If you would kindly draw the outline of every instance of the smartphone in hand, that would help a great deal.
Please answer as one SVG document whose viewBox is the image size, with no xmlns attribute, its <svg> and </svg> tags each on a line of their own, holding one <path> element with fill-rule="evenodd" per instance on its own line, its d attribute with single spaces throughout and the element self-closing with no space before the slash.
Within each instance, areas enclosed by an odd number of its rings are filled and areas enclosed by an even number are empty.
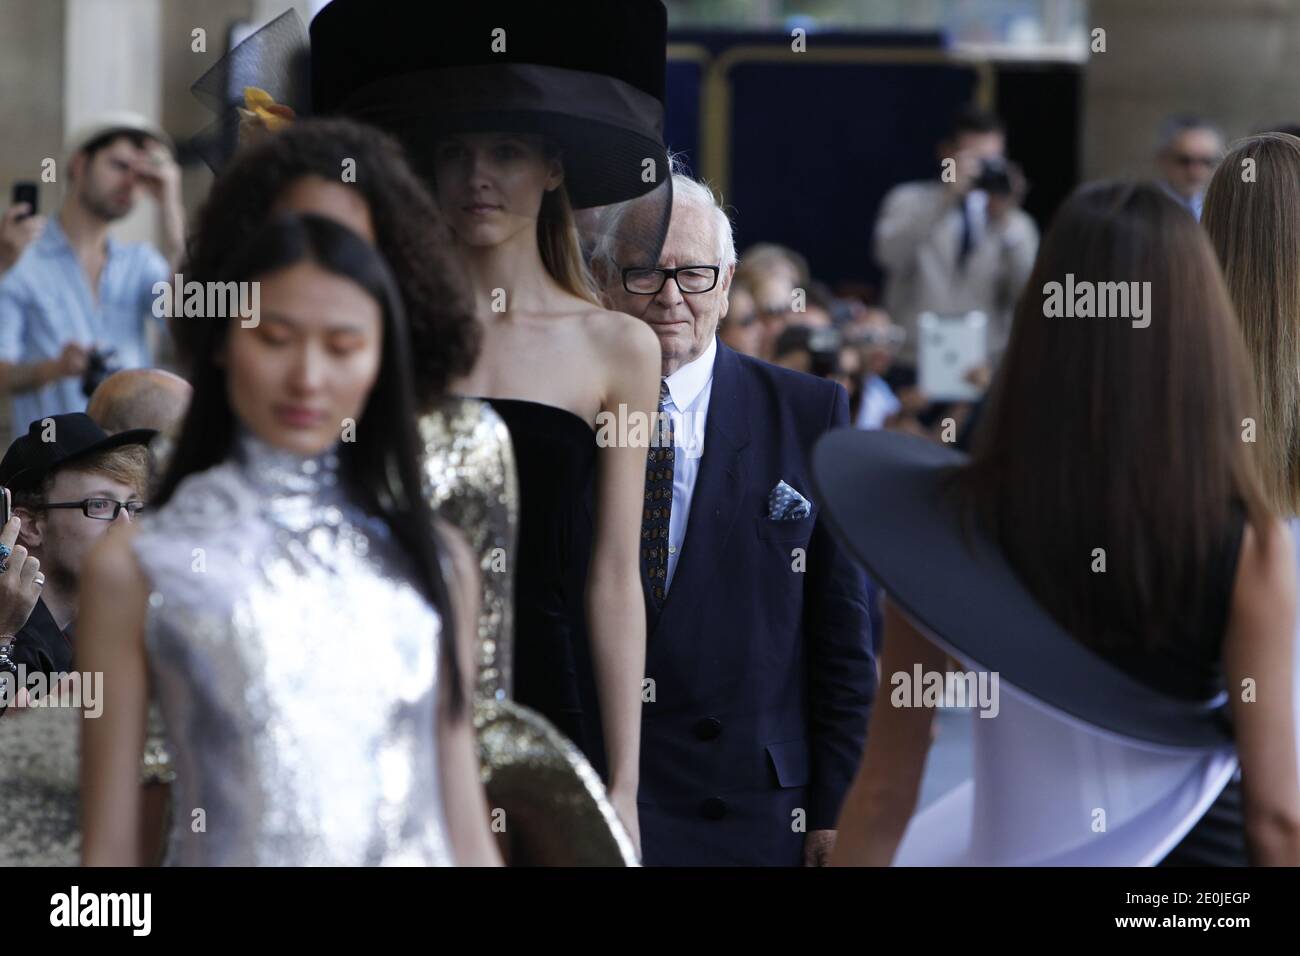
<svg viewBox="0 0 1300 956">
<path fill-rule="evenodd" d="M 9 489 L 4 487 L 0 487 L 0 527 L 8 523 L 12 512 L 12 506 L 11 493 Z"/>
<path fill-rule="evenodd" d="M 28 204 L 29 210 L 22 218 L 27 218 L 38 213 L 39 192 L 37 183 L 30 181 L 16 181 L 13 186 L 12 197 L 12 205 L 23 203 Z"/>
</svg>

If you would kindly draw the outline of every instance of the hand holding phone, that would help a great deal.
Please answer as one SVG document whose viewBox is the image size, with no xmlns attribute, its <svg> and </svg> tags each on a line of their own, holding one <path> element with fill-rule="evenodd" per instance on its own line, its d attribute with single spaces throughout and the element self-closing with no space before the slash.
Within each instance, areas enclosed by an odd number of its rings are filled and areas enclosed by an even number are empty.
<svg viewBox="0 0 1300 956">
<path fill-rule="evenodd" d="M 14 183 L 12 203 L 0 219 L 0 272 L 4 272 L 13 265 L 44 227 L 44 217 L 38 215 L 38 192 L 36 183 L 24 181 Z"/>
<path fill-rule="evenodd" d="M 28 209 L 20 215 L 19 221 L 28 217 L 38 214 L 39 194 L 37 183 L 31 181 L 16 181 L 13 186 L 11 206 L 25 205 Z"/>
<path fill-rule="evenodd" d="M 21 519 L 12 514 L 0 527 L 0 593 L 0 644 L 9 641 L 26 623 L 41 593 L 45 578 L 41 573 L 39 560 L 28 553 L 27 548 L 18 542 Z M 3 496 L 9 496 L 6 489 Z"/>
</svg>

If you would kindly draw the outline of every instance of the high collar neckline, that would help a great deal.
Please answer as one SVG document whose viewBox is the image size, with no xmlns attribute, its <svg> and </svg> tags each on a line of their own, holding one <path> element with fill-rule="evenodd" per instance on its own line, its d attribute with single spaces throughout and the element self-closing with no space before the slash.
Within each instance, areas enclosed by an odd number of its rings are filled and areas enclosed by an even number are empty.
<svg viewBox="0 0 1300 956">
<path fill-rule="evenodd" d="M 340 466 L 337 443 L 323 453 L 307 456 L 273 446 L 241 427 L 236 438 L 236 452 L 238 460 L 252 483 L 260 490 L 269 494 L 296 495 L 310 495 L 338 486 Z"/>
</svg>

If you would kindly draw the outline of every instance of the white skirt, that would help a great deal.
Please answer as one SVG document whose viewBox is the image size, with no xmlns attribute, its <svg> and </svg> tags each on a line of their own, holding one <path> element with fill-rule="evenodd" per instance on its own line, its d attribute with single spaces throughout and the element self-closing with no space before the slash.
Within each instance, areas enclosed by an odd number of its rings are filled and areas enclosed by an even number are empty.
<svg viewBox="0 0 1300 956">
<path fill-rule="evenodd" d="M 1000 712 L 988 719 L 971 710 L 967 716 L 973 721 L 974 777 L 931 804 L 912 818 L 893 863 L 897 866 L 1153 866 L 1165 857 L 1206 812 L 1238 768 L 1234 746 L 1197 750 L 1167 748 L 1101 731 L 1028 696 L 1005 681 L 1000 682 Z"/>
</svg>

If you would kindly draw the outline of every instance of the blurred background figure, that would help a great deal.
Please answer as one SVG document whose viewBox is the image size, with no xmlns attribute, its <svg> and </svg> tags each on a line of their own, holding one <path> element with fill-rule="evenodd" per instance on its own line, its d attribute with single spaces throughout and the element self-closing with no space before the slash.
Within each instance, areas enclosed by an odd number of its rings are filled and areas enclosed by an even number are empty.
<svg viewBox="0 0 1300 956">
<path fill-rule="evenodd" d="M 798 324 L 815 328 L 830 328 L 833 324 L 833 313 L 835 309 L 835 298 L 829 287 L 823 282 L 813 279 L 807 283 L 803 302 L 795 304 L 795 312 Z"/>
<path fill-rule="evenodd" d="M 970 106 L 956 113 L 947 136 L 938 146 L 941 175 L 897 186 L 885 197 L 875 228 L 875 254 L 886 273 L 885 306 L 907 332 L 890 384 L 898 390 L 914 388 L 918 376 L 918 318 L 924 311 L 950 315 L 981 311 L 988 317 L 988 355 L 994 364 L 1005 347 L 1010 330 L 1012 306 L 1030 272 L 1038 243 L 1038 231 L 1032 219 L 1019 207 L 1027 188 L 1022 173 L 1005 158 L 1005 130 L 999 117 Z"/>
<path fill-rule="evenodd" d="M 123 370 L 114 373 L 104 380 L 91 396 L 87 409 L 88 416 L 110 434 L 136 428 L 149 428 L 166 435 L 174 434 L 185 416 L 192 391 L 191 385 L 178 375 L 161 369 L 148 368 Z"/>
<path fill-rule="evenodd" d="M 66 164 L 69 187 L 63 206 L 0 281 L 0 393 L 12 393 L 12 420 L 15 430 L 44 417 L 83 410 L 88 396 L 111 369 L 150 364 L 153 355 L 148 333 L 157 282 L 169 280 L 184 243 L 184 217 L 181 201 L 179 168 L 171 156 L 169 136 L 144 117 L 130 113 L 104 114 L 74 132 L 68 139 Z M 120 243 L 108 235 L 111 225 L 131 213 L 141 192 L 156 201 L 164 224 L 162 252 L 147 243 Z"/>
<path fill-rule="evenodd" d="M 760 321 L 754 297 L 748 285 L 734 281 L 729 293 L 729 307 L 719 326 L 719 336 L 723 342 L 738 352 L 755 357 L 760 357 L 763 340 L 763 327 Z"/>
<path fill-rule="evenodd" d="M 761 326 L 760 347 L 759 357 L 768 361 L 774 360 L 777 341 L 794 317 L 791 306 L 795 285 L 788 275 L 783 272 L 757 274 L 753 279 L 753 295 Z"/>
<path fill-rule="evenodd" d="M 110 435 L 133 429 L 146 428 L 156 433 L 148 443 L 149 489 L 153 487 L 164 472 L 187 412 L 193 389 L 189 382 L 174 373 L 155 368 L 120 370 L 110 375 L 93 392 L 87 407 L 87 415 Z"/>
<path fill-rule="evenodd" d="M 788 324 L 804 324 L 793 315 L 793 305 L 796 288 L 806 290 L 810 277 L 807 259 L 793 250 L 775 243 L 763 242 L 748 247 L 740 256 L 736 269 L 735 282 L 745 286 L 751 291 L 761 326 L 757 357 L 770 361 L 774 360 L 776 341 Z"/>
<path fill-rule="evenodd" d="M 807 258 L 792 249 L 772 242 L 761 242 L 750 246 L 741 254 L 736 271 L 736 281 L 752 282 L 764 277 L 783 277 L 792 288 L 805 286 L 811 277 Z"/>
<path fill-rule="evenodd" d="M 1185 114 L 1168 117 L 1161 128 L 1156 158 L 1157 167 L 1162 186 L 1199 220 L 1201 213 L 1205 191 L 1224 151 L 1223 137 L 1218 128 L 1199 116 Z"/>
<path fill-rule="evenodd" d="M 902 411 L 902 404 L 885 380 L 905 339 L 905 330 L 892 322 L 888 313 L 880 308 L 863 309 L 861 317 L 846 329 L 847 337 L 861 359 L 861 383 L 853 419 L 856 426 L 865 429 L 877 429 L 886 427 L 893 422 Z"/>
<path fill-rule="evenodd" d="M 835 378 L 840 372 L 840 355 L 841 335 L 836 329 L 799 325 L 790 325 L 782 332 L 775 345 L 774 352 L 774 363 L 787 368 L 825 378 Z"/>
<path fill-rule="evenodd" d="M 828 377 L 845 388 L 849 395 L 850 409 L 850 421 L 854 418 L 855 411 L 860 401 L 860 394 L 863 377 L 863 363 L 860 351 L 854 347 L 844 342 L 842 331 L 840 337 L 840 345 L 836 370 Z"/>
</svg>

